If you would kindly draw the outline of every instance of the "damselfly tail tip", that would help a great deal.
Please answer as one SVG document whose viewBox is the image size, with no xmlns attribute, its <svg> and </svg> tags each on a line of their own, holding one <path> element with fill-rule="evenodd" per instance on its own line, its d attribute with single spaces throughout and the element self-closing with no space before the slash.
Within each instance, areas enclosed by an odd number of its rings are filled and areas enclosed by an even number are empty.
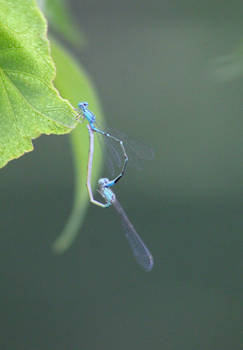
<svg viewBox="0 0 243 350">
<path fill-rule="evenodd" d="M 142 262 L 141 259 L 137 259 L 137 260 L 140 265 L 144 270 L 146 272 L 150 272 L 152 269 L 154 265 L 154 260 L 152 255 L 150 253 L 148 256 L 147 254 L 145 258 Z"/>
<path fill-rule="evenodd" d="M 149 258 L 149 263 L 147 264 L 146 269 L 147 272 L 151 271 L 154 265 L 154 262 L 153 257 L 151 254 Z"/>
</svg>

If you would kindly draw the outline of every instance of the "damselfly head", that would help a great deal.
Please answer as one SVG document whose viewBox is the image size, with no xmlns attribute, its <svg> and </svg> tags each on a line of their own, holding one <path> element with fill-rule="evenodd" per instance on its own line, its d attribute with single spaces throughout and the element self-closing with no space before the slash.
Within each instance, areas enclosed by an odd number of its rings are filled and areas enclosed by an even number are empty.
<svg viewBox="0 0 243 350">
<path fill-rule="evenodd" d="M 88 102 L 79 102 L 78 105 L 78 107 L 84 111 L 88 106 Z"/>
<path fill-rule="evenodd" d="M 109 179 L 107 178 L 102 178 L 98 180 L 98 184 L 100 188 L 104 187 L 109 183 Z"/>
</svg>

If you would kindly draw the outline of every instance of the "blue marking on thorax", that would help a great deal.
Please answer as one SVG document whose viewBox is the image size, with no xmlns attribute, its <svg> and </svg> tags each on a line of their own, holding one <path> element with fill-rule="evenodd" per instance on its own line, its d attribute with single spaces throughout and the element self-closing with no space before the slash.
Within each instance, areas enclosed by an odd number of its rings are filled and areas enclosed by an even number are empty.
<svg viewBox="0 0 243 350">
<path fill-rule="evenodd" d="M 114 197 L 114 194 L 113 193 L 109 188 L 105 187 L 103 191 L 105 198 L 107 202 L 107 204 L 111 205 Z"/>
<path fill-rule="evenodd" d="M 80 102 L 79 104 L 78 102 L 78 106 L 82 111 L 84 116 L 91 125 L 92 128 L 92 124 L 95 123 L 96 119 L 94 114 L 87 108 L 88 104 L 87 102 Z"/>
<path fill-rule="evenodd" d="M 84 115 L 88 122 L 91 124 L 95 123 L 96 119 L 95 120 L 95 115 L 90 111 L 87 109 L 83 111 L 84 113 Z"/>
</svg>

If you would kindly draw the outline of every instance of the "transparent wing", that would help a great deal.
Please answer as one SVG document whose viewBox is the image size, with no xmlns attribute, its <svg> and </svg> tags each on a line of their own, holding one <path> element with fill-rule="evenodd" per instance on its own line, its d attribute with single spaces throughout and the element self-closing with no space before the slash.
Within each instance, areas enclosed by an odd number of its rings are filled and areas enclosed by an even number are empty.
<svg viewBox="0 0 243 350">
<path fill-rule="evenodd" d="M 96 121 L 96 127 L 101 130 L 102 130 L 123 141 L 126 152 L 128 156 L 128 166 L 132 166 L 138 170 L 142 170 L 144 160 L 150 160 L 154 159 L 154 152 L 152 148 L 139 140 L 128 137 L 125 133 L 112 128 L 112 129 L 98 124 L 100 123 Z M 115 172 L 118 171 L 114 169 L 120 168 L 124 161 L 124 157 L 119 144 L 110 138 L 104 136 L 104 142 L 101 142 L 101 144 L 106 144 L 103 147 L 103 153 L 106 159 L 110 159 L 105 163 L 109 163 L 108 168 L 109 166 L 110 174 L 113 178 Z"/>
<path fill-rule="evenodd" d="M 98 133 L 95 133 L 95 138 L 97 135 L 98 142 L 101 149 L 101 150 L 105 165 L 105 169 L 107 170 L 107 174 L 104 175 L 107 177 L 113 177 L 118 174 L 121 170 L 124 161 L 124 157 L 121 151 L 120 145 L 109 137 L 102 135 Z"/>
<path fill-rule="evenodd" d="M 152 255 L 136 231 L 134 227 L 128 218 L 124 210 L 118 201 L 118 200 L 113 201 L 113 205 L 117 211 L 120 215 L 122 221 L 122 225 L 124 229 L 125 235 L 132 250 L 134 256 L 139 265 L 146 271 L 150 271 L 153 267 L 154 263 Z"/>
<path fill-rule="evenodd" d="M 116 137 L 124 142 L 124 146 L 126 150 L 129 159 L 128 164 L 128 165 L 133 167 L 139 170 L 143 169 L 143 162 L 147 160 L 151 160 L 154 159 L 154 152 L 152 148 L 141 141 L 136 139 L 131 138 L 124 133 L 120 131 L 113 129 L 108 129 L 107 132 Z"/>
</svg>

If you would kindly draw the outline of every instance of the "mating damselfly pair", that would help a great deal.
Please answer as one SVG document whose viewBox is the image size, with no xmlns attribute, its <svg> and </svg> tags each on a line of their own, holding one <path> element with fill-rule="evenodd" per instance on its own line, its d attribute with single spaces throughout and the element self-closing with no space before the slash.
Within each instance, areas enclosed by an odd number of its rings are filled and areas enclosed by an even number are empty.
<svg viewBox="0 0 243 350">
<path fill-rule="evenodd" d="M 97 127 L 95 115 L 88 109 L 88 102 L 82 102 L 78 104 L 78 114 L 75 118 L 80 121 L 85 119 L 88 123 L 87 126 L 89 134 L 89 154 L 87 170 L 87 181 L 86 183 L 90 200 L 94 204 L 103 208 L 113 205 L 120 216 L 126 237 L 132 250 L 134 256 L 136 260 L 145 271 L 150 271 L 154 264 L 152 255 L 136 231 L 116 197 L 115 193 L 111 189 L 124 175 L 127 167 L 128 157 L 126 149 L 123 140 L 114 136 L 110 133 L 104 131 Z M 118 175 L 111 180 L 107 178 L 102 178 L 98 180 L 98 191 L 104 199 L 105 203 L 95 200 L 93 194 L 91 184 L 92 170 L 94 150 L 94 133 L 100 134 L 114 141 L 120 145 L 124 159 L 121 171 Z"/>
</svg>

